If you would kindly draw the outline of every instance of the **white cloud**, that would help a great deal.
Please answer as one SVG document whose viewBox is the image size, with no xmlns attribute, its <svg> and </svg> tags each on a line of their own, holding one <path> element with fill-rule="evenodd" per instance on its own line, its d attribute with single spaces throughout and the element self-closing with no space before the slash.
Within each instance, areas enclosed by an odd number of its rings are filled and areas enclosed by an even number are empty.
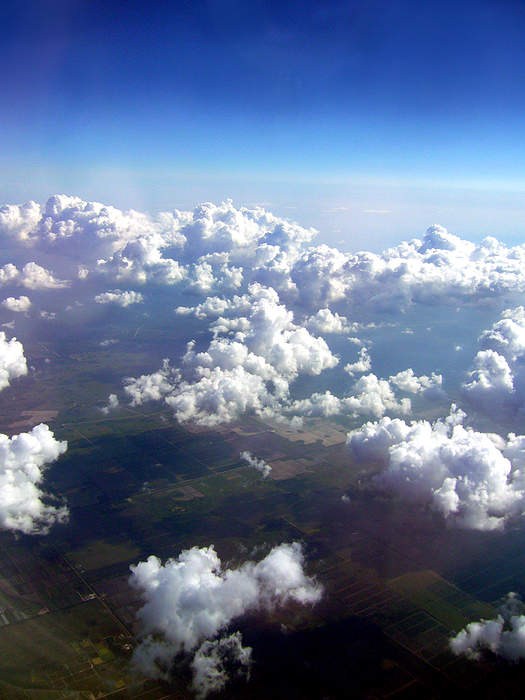
<svg viewBox="0 0 525 700">
<path fill-rule="evenodd" d="M 122 307 L 126 307 L 130 305 L 143 302 L 143 297 L 141 293 L 132 290 L 130 291 L 122 291 L 118 289 L 102 293 L 95 296 L 95 300 L 97 304 L 114 304 Z"/>
<path fill-rule="evenodd" d="M 464 655 L 473 660 L 480 659 L 484 651 L 488 651 L 507 660 L 515 662 L 525 658 L 525 614 L 516 614 L 523 611 L 523 605 L 520 598 L 514 593 L 509 593 L 501 609 L 500 614 L 493 620 L 482 620 L 470 623 L 455 636 L 450 639 L 450 647 L 455 655 Z"/>
<path fill-rule="evenodd" d="M 40 485 L 43 479 L 45 466 L 54 461 L 67 450 L 67 443 L 57 441 L 47 425 L 39 424 L 28 433 L 21 433 L 10 438 L 0 433 L 0 523 L 3 528 L 30 534 L 38 533 L 45 534 L 54 523 L 67 521 L 68 512 L 66 506 L 55 506 L 48 503 L 49 497 L 41 490 Z"/>
<path fill-rule="evenodd" d="M 395 394 L 388 380 L 380 379 L 375 374 L 367 374 L 356 381 L 352 389 L 352 395 L 340 398 L 328 391 L 321 393 L 315 393 L 306 399 L 298 400 L 292 403 L 289 408 L 289 412 L 297 415 L 318 416 L 349 415 L 355 417 L 365 415 L 379 418 L 387 413 L 391 413 L 405 415 L 411 412 L 411 400 L 407 398 L 398 399 Z"/>
<path fill-rule="evenodd" d="M 40 205 L 33 201 L 31 201 L 21 206 L 13 205 L 5 205 L 0 208 L 0 235 L 22 241 L 27 241 L 34 232 L 42 216 Z"/>
<path fill-rule="evenodd" d="M 247 412 L 254 412 L 259 415 L 278 416 L 288 396 L 290 382 L 301 374 L 318 375 L 324 370 L 335 366 L 338 361 L 322 338 L 313 336 L 305 329 L 293 323 L 293 313 L 281 304 L 275 291 L 254 283 L 249 289 L 249 295 L 236 298 L 228 310 L 247 314 L 230 318 L 221 317 L 209 326 L 215 336 L 205 351 L 196 353 L 193 342 L 189 343 L 179 376 L 155 373 L 155 384 L 160 385 L 166 402 L 174 411 L 177 420 L 182 422 L 192 420 L 200 424 L 211 425 L 230 421 Z M 141 385 L 148 385 L 148 377 L 142 377 L 140 386 L 137 380 L 127 379 L 126 391 L 133 394 L 134 404 L 141 403 Z"/>
<path fill-rule="evenodd" d="M 0 391 L 8 386 L 11 380 L 27 374 L 27 365 L 22 344 L 14 338 L 8 341 L 5 332 L 0 331 Z"/>
<path fill-rule="evenodd" d="M 271 466 L 263 460 L 258 458 L 253 455 L 248 451 L 244 451 L 240 453 L 241 459 L 245 460 L 249 465 L 261 473 L 264 478 L 268 477 L 272 470 Z"/>
<path fill-rule="evenodd" d="M 481 348 L 476 355 L 467 381 L 463 385 L 464 394 L 475 408 L 480 408 L 489 413 L 496 411 L 506 414 L 524 410 L 525 406 L 525 309 L 521 306 L 503 311 L 502 316 L 490 329 L 483 332 L 478 340 Z"/>
<path fill-rule="evenodd" d="M 228 636 L 212 641 L 205 641 L 196 652 L 191 663 L 193 674 L 193 681 L 192 685 L 198 699 L 204 698 L 211 692 L 216 692 L 222 690 L 230 679 L 231 667 L 234 666 L 236 670 L 236 675 L 249 678 L 249 671 L 252 661 L 252 648 L 242 646 L 242 636 L 238 631 Z"/>
<path fill-rule="evenodd" d="M 137 378 L 128 378 L 124 379 L 124 390 L 131 400 L 131 405 L 136 406 L 148 401 L 158 401 L 165 397 L 173 389 L 173 382 L 177 380 L 177 374 L 173 372 L 169 365 L 169 360 L 165 359 L 161 368 L 155 373 L 148 375 L 143 375 Z"/>
<path fill-rule="evenodd" d="M 416 394 L 421 394 L 430 399 L 441 398 L 445 397 L 442 388 L 442 375 L 433 372 L 430 376 L 422 375 L 417 377 L 411 367 L 390 377 L 389 381 L 393 384 L 400 390 L 407 393 Z"/>
<path fill-rule="evenodd" d="M 339 334 L 349 332 L 350 328 L 349 322 L 345 317 L 333 312 L 327 308 L 319 310 L 316 314 L 307 318 L 305 324 L 308 329 L 315 333 L 324 334 Z"/>
<path fill-rule="evenodd" d="M 28 311 L 31 306 L 31 300 L 26 296 L 23 295 L 18 298 L 13 297 L 9 297 L 2 301 L 2 306 L 8 310 L 14 312 L 24 312 Z"/>
<path fill-rule="evenodd" d="M 14 265 L 10 263 L 3 266 L 0 270 L 0 285 L 13 284 L 25 287 L 32 290 L 53 289 L 66 288 L 70 284 L 66 281 L 56 279 L 50 271 L 42 267 L 33 261 L 25 264 L 20 270 Z"/>
<path fill-rule="evenodd" d="M 270 610 L 291 600 L 304 604 L 316 603 L 322 595 L 321 587 L 304 573 L 304 555 L 298 543 L 275 546 L 266 557 L 257 563 L 249 561 L 236 568 L 224 568 L 213 547 L 193 548 L 182 552 L 177 559 L 168 560 L 165 564 L 153 556 L 131 568 L 130 584 L 140 591 L 145 603 L 138 613 L 141 642 L 134 652 L 134 662 L 141 671 L 149 676 L 167 678 L 173 658 L 180 653 L 193 654 L 195 678 L 197 682 L 207 676 L 206 668 L 213 675 L 214 663 L 205 664 L 207 655 L 212 663 L 222 644 L 202 647 L 195 656 L 194 651 L 207 640 L 212 641 L 236 619 L 248 612 L 263 609 Z M 248 652 L 235 643 L 239 655 L 247 659 Z"/>
<path fill-rule="evenodd" d="M 465 414 L 452 406 L 450 417 L 435 422 L 417 421 L 408 424 L 399 419 L 382 418 L 379 422 L 366 424 L 348 434 L 348 443 L 356 459 L 379 461 L 384 469 L 377 478 L 377 483 L 411 501 L 428 504 L 453 523 L 463 527 L 481 530 L 501 529 L 509 518 L 522 515 L 525 507 L 524 454 L 525 437 L 509 434 L 507 441 L 494 434 L 482 433 L 462 425 Z"/>
<path fill-rule="evenodd" d="M 357 361 L 351 363 L 347 363 L 344 367 L 344 371 L 351 375 L 358 374 L 362 374 L 370 371 L 372 365 L 370 356 L 366 347 L 362 347 L 359 351 Z"/>
<path fill-rule="evenodd" d="M 106 406 L 105 406 L 100 409 L 103 414 L 108 415 L 111 411 L 116 410 L 119 406 L 119 402 L 118 398 L 116 394 L 110 394 L 108 397 L 108 401 Z"/>
</svg>

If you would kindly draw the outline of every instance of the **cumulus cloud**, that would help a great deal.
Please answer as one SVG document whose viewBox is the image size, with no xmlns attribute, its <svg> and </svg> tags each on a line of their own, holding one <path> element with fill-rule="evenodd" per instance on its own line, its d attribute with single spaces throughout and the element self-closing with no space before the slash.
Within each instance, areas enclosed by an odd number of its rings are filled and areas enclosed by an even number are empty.
<svg viewBox="0 0 525 700">
<path fill-rule="evenodd" d="M 168 359 L 164 359 L 162 366 L 158 371 L 149 375 L 142 375 L 137 378 L 124 378 L 124 390 L 130 399 L 131 405 L 134 406 L 140 405 L 148 401 L 157 401 L 162 399 L 172 391 L 173 387 L 173 383 L 177 381 L 178 375 L 170 366 Z"/>
<path fill-rule="evenodd" d="M 393 384 L 400 390 L 407 393 L 416 394 L 421 394 L 427 398 L 433 399 L 445 397 L 442 388 L 442 375 L 433 372 L 430 376 L 422 375 L 417 377 L 411 367 L 390 377 L 389 381 Z"/>
<path fill-rule="evenodd" d="M 106 406 L 105 406 L 100 409 L 103 414 L 108 415 L 112 411 L 119 407 L 119 400 L 116 394 L 110 394 L 108 397 L 108 401 Z"/>
<path fill-rule="evenodd" d="M 449 417 L 434 422 L 418 421 L 407 424 L 404 420 L 385 417 L 377 422 L 369 422 L 348 434 L 348 444 L 355 458 L 379 462 L 384 467 L 375 482 L 410 501 L 428 504 L 452 523 L 462 527 L 483 530 L 502 529 L 509 518 L 521 516 L 525 507 L 524 455 L 525 437 L 510 433 L 506 441 L 494 434 L 478 432 L 462 425 L 465 415 L 453 405 Z"/>
<path fill-rule="evenodd" d="M 241 459 L 245 460 L 249 465 L 258 471 L 262 474 L 263 478 L 267 478 L 272 471 L 272 467 L 267 463 L 263 460 L 256 457 L 248 451 L 244 451 L 240 453 Z"/>
<path fill-rule="evenodd" d="M 45 534 L 54 523 L 67 521 L 68 513 L 66 506 L 55 506 L 49 503 L 50 498 L 41 489 L 40 485 L 43 480 L 45 467 L 66 451 L 68 443 L 55 440 L 53 433 L 46 424 L 36 425 L 29 433 L 21 433 L 10 438 L 6 435 L 0 434 L 0 523 L 3 528 L 30 534 Z"/>
<path fill-rule="evenodd" d="M 523 612 L 523 604 L 518 594 L 510 592 L 500 609 L 500 613 L 495 619 L 475 621 L 469 624 L 450 640 L 450 647 L 455 655 L 464 655 L 473 660 L 479 660 L 484 652 L 488 651 L 507 660 L 515 662 L 525 658 L 525 616 Z"/>
<path fill-rule="evenodd" d="M 196 652 L 191 663 L 193 674 L 193 688 L 196 692 L 197 698 L 204 698 L 211 692 L 216 692 L 222 690 L 230 679 L 232 671 L 237 675 L 249 678 L 249 672 L 252 661 L 252 648 L 242 646 L 242 636 L 238 631 L 228 636 L 212 641 L 205 641 Z"/>
<path fill-rule="evenodd" d="M 370 371 L 372 365 L 370 356 L 366 347 L 362 347 L 358 354 L 358 358 L 355 362 L 351 363 L 347 363 L 344 367 L 344 371 L 351 375 L 358 374 L 362 374 Z"/>
<path fill-rule="evenodd" d="M 263 416 L 279 417 L 283 403 L 287 402 L 290 382 L 301 374 L 318 375 L 326 369 L 334 367 L 338 361 L 322 338 L 312 336 L 306 328 L 295 325 L 292 312 L 282 305 L 275 290 L 255 284 L 250 286 L 248 297 L 238 297 L 233 311 L 247 314 L 232 318 L 220 317 L 209 326 L 215 336 L 205 351 L 196 352 L 194 342 L 190 342 L 183 358 L 181 371 L 178 376 L 172 373 L 169 377 L 164 370 L 139 380 L 128 379 L 125 388 L 137 405 L 143 400 L 142 386 L 148 388 L 152 381 L 159 387 L 158 398 L 163 398 L 173 410 L 177 419 L 182 422 L 191 420 L 204 425 L 212 425 L 233 420 L 248 411 Z"/>
<path fill-rule="evenodd" d="M 20 269 L 11 263 L 7 264 L 0 268 L 0 285 L 11 284 L 22 286 L 32 290 L 55 289 L 66 288 L 69 284 L 69 282 L 57 279 L 54 276 L 51 272 L 33 261 L 27 263 Z"/>
<path fill-rule="evenodd" d="M 132 291 L 122 291 L 118 289 L 105 292 L 95 296 L 95 300 L 97 304 L 114 304 L 122 307 L 126 307 L 130 305 L 143 302 L 143 297 L 140 292 Z"/>
<path fill-rule="evenodd" d="M 521 306 L 503 311 L 501 318 L 489 329 L 483 332 L 478 340 L 481 349 L 476 354 L 468 379 L 463 385 L 464 394 L 473 405 L 491 413 L 495 410 L 509 414 L 524 410 L 525 402 L 525 309 Z"/>
<path fill-rule="evenodd" d="M 153 556 L 131 568 L 130 584 L 140 592 L 145 602 L 138 614 L 141 642 L 134 652 L 134 662 L 144 674 L 157 678 L 169 678 L 171 667 L 177 654 L 184 653 L 193 657 L 194 683 L 201 693 L 215 677 L 219 683 L 225 679 L 221 660 L 229 649 L 237 660 L 249 660 L 249 651 L 241 646 L 240 637 L 217 639 L 234 620 L 251 611 L 272 609 L 291 600 L 301 604 L 317 603 L 322 594 L 321 587 L 304 573 L 304 557 L 301 546 L 295 542 L 274 547 L 266 557 L 256 563 L 249 561 L 236 568 L 224 568 L 213 546 L 185 550 L 175 559 L 168 560 L 165 564 Z"/>
<path fill-rule="evenodd" d="M 53 255 L 68 278 L 80 280 L 102 274 L 116 282 L 170 284 L 183 283 L 195 293 L 207 295 L 214 290 L 235 290 L 257 281 L 278 291 L 283 301 L 297 303 L 303 310 L 313 313 L 311 331 L 320 333 L 345 332 L 336 329 L 345 325 L 344 316 L 338 321 L 322 315 L 338 302 L 349 312 L 355 309 L 375 311 L 388 308 L 396 311 L 409 304 L 495 297 L 525 290 L 525 246 L 508 248 L 493 238 L 487 238 L 477 245 L 449 233 L 439 225 L 430 227 L 422 239 L 414 239 L 377 255 L 366 251 L 348 255 L 325 245 L 311 246 L 316 231 L 275 216 L 261 208 L 235 207 L 230 200 L 217 205 L 206 202 L 189 211 L 172 210 L 152 216 L 132 210 L 123 211 L 111 206 L 64 195 L 54 195 L 42 208 L 33 201 L 21 206 L 9 205 L 0 208 L 0 236 L 27 253 Z"/>
<path fill-rule="evenodd" d="M 340 414 L 346 414 L 353 417 L 364 416 L 382 417 L 387 413 L 406 415 L 411 412 L 411 403 L 409 398 L 398 398 L 388 380 L 382 379 L 373 374 L 369 374 L 362 377 L 354 383 L 351 395 L 340 398 L 328 391 L 321 393 L 317 392 L 305 399 L 294 401 L 287 410 L 297 415 L 316 416 L 327 417 Z"/>
<path fill-rule="evenodd" d="M 8 341 L 5 332 L 0 331 L 0 391 L 10 385 L 10 380 L 27 374 L 27 364 L 22 343 L 13 338 Z"/>
<path fill-rule="evenodd" d="M 8 310 L 14 312 L 24 312 L 28 311 L 31 306 L 31 300 L 26 296 L 23 295 L 18 298 L 13 297 L 9 297 L 2 301 L 2 306 Z"/>
<path fill-rule="evenodd" d="M 340 316 L 337 312 L 332 312 L 330 309 L 326 308 L 325 309 L 321 309 L 315 314 L 306 319 L 306 327 L 314 333 L 323 334 L 340 334 L 350 332 L 350 325 L 348 321 L 344 316 Z"/>
</svg>

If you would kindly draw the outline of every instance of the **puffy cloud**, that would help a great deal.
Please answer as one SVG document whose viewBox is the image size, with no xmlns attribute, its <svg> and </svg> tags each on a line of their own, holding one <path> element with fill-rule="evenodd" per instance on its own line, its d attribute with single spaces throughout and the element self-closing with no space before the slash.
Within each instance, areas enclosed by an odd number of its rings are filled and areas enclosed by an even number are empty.
<svg viewBox="0 0 525 700">
<path fill-rule="evenodd" d="M 240 453 L 241 459 L 245 460 L 249 465 L 261 473 L 264 478 L 268 477 L 272 470 L 271 466 L 263 460 L 258 458 L 253 455 L 248 451 L 244 451 Z"/>
<path fill-rule="evenodd" d="M 211 692 L 216 692 L 222 690 L 230 679 L 230 668 L 233 666 L 237 675 L 249 677 L 249 671 L 252 661 L 252 648 L 242 646 L 242 636 L 238 631 L 228 636 L 212 641 L 205 641 L 196 652 L 191 663 L 193 674 L 193 688 L 196 692 L 197 698 L 204 698 Z"/>
<path fill-rule="evenodd" d="M 251 611 L 263 609 L 270 610 L 291 600 L 305 605 L 317 602 L 322 594 L 321 587 L 304 573 L 304 557 L 301 546 L 295 542 L 274 547 L 267 556 L 257 563 L 249 561 L 236 568 L 224 568 L 213 546 L 185 550 L 175 559 L 168 560 L 165 564 L 153 556 L 131 568 L 130 584 L 140 591 L 145 603 L 138 613 L 141 641 L 134 653 L 134 661 L 138 668 L 150 676 L 167 678 L 175 656 L 180 653 L 192 654 L 203 642 L 215 640 L 234 620 Z M 204 645 L 193 655 L 195 682 L 216 677 L 212 669 L 220 671 L 218 664 L 227 647 L 235 648 L 237 658 L 249 660 L 249 651 L 241 649 L 239 636 L 233 646 L 226 640 L 219 640 L 218 645 Z"/>
<path fill-rule="evenodd" d="M 259 415 L 278 416 L 282 405 L 287 400 L 290 382 L 301 374 L 319 375 L 324 370 L 335 366 L 338 361 L 322 338 L 313 336 L 304 328 L 293 323 L 293 313 L 281 304 L 275 291 L 254 283 L 249 289 L 249 295 L 235 298 L 228 311 L 247 314 L 230 318 L 221 317 L 209 326 L 215 336 L 205 351 L 197 353 L 193 342 L 188 345 L 179 376 L 155 373 L 155 383 L 162 385 L 162 395 L 180 422 L 192 420 L 200 424 L 211 425 L 230 421 L 247 412 L 254 412 Z M 140 402 L 141 392 L 135 380 L 127 380 L 126 391 L 134 390 L 133 402 Z M 142 385 L 148 385 L 148 378 L 141 377 Z"/>
<path fill-rule="evenodd" d="M 0 391 L 10 385 L 10 380 L 27 374 L 27 364 L 22 343 L 13 338 L 8 341 L 5 332 L 0 331 Z"/>
<path fill-rule="evenodd" d="M 377 483 L 411 501 L 429 504 L 451 522 L 463 527 L 482 530 L 501 529 L 508 518 L 522 515 L 525 506 L 524 455 L 525 436 L 509 435 L 506 441 L 494 434 L 482 433 L 462 425 L 465 415 L 453 405 L 449 417 L 435 422 L 417 421 L 408 424 L 400 419 L 383 418 L 375 423 L 370 422 L 348 434 L 348 445 L 357 459 L 378 461 L 384 468 L 377 478 Z"/>
<path fill-rule="evenodd" d="M 372 365 L 370 356 L 366 347 L 362 347 L 359 352 L 358 356 L 358 360 L 352 363 L 347 363 L 344 367 L 344 371 L 351 375 L 357 374 L 361 374 L 369 371 Z"/>
<path fill-rule="evenodd" d="M 40 205 L 33 201 L 31 201 L 21 206 L 13 205 L 5 205 L 0 208 L 0 235 L 22 241 L 27 241 L 33 235 L 42 216 Z"/>
<path fill-rule="evenodd" d="M 172 284 L 184 282 L 196 293 L 207 294 L 212 290 L 233 290 L 254 280 L 275 288 L 286 302 L 296 301 L 302 308 L 312 311 L 327 309 L 334 303 L 344 304 L 350 308 L 374 310 L 386 308 L 396 310 L 411 303 L 486 298 L 525 290 L 525 246 L 508 248 L 491 237 L 476 245 L 451 234 L 439 226 L 430 226 L 422 240 L 414 239 L 378 254 L 363 252 L 350 255 L 324 245 L 308 247 L 317 232 L 275 216 L 261 208 L 236 208 L 230 200 L 220 204 L 204 203 L 187 212 L 175 210 L 152 216 L 132 210 L 122 211 L 114 207 L 63 195 L 55 195 L 41 208 L 33 202 L 20 206 L 9 205 L 0 208 L 0 234 L 22 250 L 54 255 L 70 278 L 82 279 L 98 272 L 118 282 Z"/>
<path fill-rule="evenodd" d="M 26 296 L 23 295 L 18 298 L 13 297 L 9 297 L 2 301 L 2 306 L 8 310 L 14 312 L 24 312 L 28 311 L 31 306 L 31 300 Z"/>
<path fill-rule="evenodd" d="M 479 344 L 481 348 L 475 356 L 468 380 L 463 385 L 464 394 L 473 405 L 491 413 L 496 409 L 507 413 L 523 411 L 525 403 L 525 309 L 521 306 L 507 310 L 502 313 L 502 318 L 481 334 Z"/>
<path fill-rule="evenodd" d="M 116 394 L 110 394 L 108 397 L 108 401 L 106 406 L 105 406 L 100 409 L 103 414 L 108 415 L 112 411 L 119 407 L 119 400 Z"/>
<path fill-rule="evenodd" d="M 406 369 L 390 377 L 389 381 L 393 384 L 400 390 L 407 393 L 416 394 L 422 394 L 428 398 L 434 398 L 443 397 L 444 393 L 442 389 L 442 375 L 433 372 L 430 376 L 422 375 L 418 377 L 411 368 Z"/>
<path fill-rule="evenodd" d="M 95 300 L 97 304 L 115 304 L 122 307 L 126 307 L 130 305 L 143 302 L 143 296 L 141 293 L 132 290 L 128 291 L 122 291 L 118 289 L 105 292 L 95 296 Z"/>
<path fill-rule="evenodd" d="M 336 334 L 347 333 L 350 329 L 350 325 L 348 321 L 345 317 L 333 312 L 327 308 L 319 310 L 316 314 L 307 318 L 305 324 L 308 329 L 315 333 L 324 334 Z"/>
<path fill-rule="evenodd" d="M 66 506 L 55 506 L 46 502 L 50 498 L 41 490 L 40 485 L 43 479 L 45 466 L 54 461 L 67 450 L 67 443 L 57 441 L 47 425 L 41 424 L 36 426 L 28 433 L 21 433 L 10 438 L 6 435 L 0 434 L 0 523 L 3 528 L 30 534 L 38 533 L 45 534 L 55 522 L 63 522 L 67 519 L 68 513 Z"/>
<path fill-rule="evenodd" d="M 173 383 L 177 378 L 177 374 L 169 367 L 169 360 L 165 359 L 161 368 L 155 373 L 148 375 L 143 375 L 137 378 L 128 378 L 124 379 L 124 389 L 131 400 L 131 405 L 136 406 L 148 401 L 159 401 L 173 389 Z"/>
<path fill-rule="evenodd" d="M 397 414 L 408 414 L 411 409 L 410 399 L 406 398 L 398 399 L 395 394 L 388 380 L 380 379 L 375 374 L 368 374 L 356 381 L 352 390 L 352 395 L 340 398 L 327 391 L 323 393 L 315 393 L 307 399 L 297 400 L 290 405 L 289 411 L 297 415 L 316 416 L 322 416 L 326 417 L 341 414 L 346 414 L 356 417 L 362 415 L 380 417 L 390 412 Z"/>
<path fill-rule="evenodd" d="M 14 284 L 25 287 L 32 290 L 51 289 L 58 289 L 66 287 L 70 284 L 65 281 L 56 279 L 51 272 L 32 261 L 25 264 L 20 271 L 15 265 L 10 263 L 3 266 L 0 270 L 0 285 L 9 284 Z"/>
<path fill-rule="evenodd" d="M 525 614 L 516 614 L 523 611 L 523 605 L 520 598 L 514 593 L 509 593 L 501 609 L 500 614 L 493 620 L 482 620 L 470 623 L 455 636 L 450 639 L 450 647 L 455 655 L 464 655 L 473 660 L 481 659 L 483 651 L 488 651 L 510 661 L 518 661 L 525 658 Z"/>
</svg>

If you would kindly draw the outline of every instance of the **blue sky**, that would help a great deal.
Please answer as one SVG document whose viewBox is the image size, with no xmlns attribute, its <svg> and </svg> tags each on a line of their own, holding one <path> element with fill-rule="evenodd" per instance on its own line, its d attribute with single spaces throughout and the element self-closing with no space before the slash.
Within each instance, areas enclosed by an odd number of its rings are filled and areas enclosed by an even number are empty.
<svg viewBox="0 0 525 700">
<path fill-rule="evenodd" d="M 2 201 L 41 200 L 58 191 L 144 209 L 190 206 L 198 200 L 231 197 L 238 203 L 266 203 L 275 211 L 321 228 L 327 241 L 352 247 L 366 240 L 374 247 L 417 232 L 436 220 L 470 238 L 492 233 L 512 241 L 525 239 L 525 129 L 525 4 L 513 0 L 465 2 L 274 2 L 225 0 L 152 2 L 134 0 L 2 2 L 3 37 L 0 48 L 2 70 Z"/>
</svg>

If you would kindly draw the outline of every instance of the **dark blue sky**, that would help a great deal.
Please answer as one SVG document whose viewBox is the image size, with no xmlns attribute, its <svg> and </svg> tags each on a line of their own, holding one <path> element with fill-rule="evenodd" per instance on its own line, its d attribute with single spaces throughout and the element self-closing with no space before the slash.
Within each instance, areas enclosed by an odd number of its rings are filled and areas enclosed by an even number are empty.
<svg viewBox="0 0 525 700">
<path fill-rule="evenodd" d="M 201 198 L 276 199 L 270 184 L 279 182 L 299 208 L 301 196 L 309 199 L 308 186 L 297 192 L 298 183 L 319 183 L 326 189 L 331 181 L 345 191 L 321 205 L 338 204 L 348 187 L 389 188 L 468 188 L 515 192 L 522 190 L 525 146 L 525 3 L 516 1 L 412 2 L 403 0 L 348 2 L 179 1 L 31 1 L 2 2 L 2 164 L 7 175 L 1 199 L 41 198 L 58 188 L 120 204 L 142 206 L 181 206 Z M 166 191 L 169 186 L 180 192 L 183 201 Z M 246 190 L 246 180 L 260 185 Z"/>
</svg>

